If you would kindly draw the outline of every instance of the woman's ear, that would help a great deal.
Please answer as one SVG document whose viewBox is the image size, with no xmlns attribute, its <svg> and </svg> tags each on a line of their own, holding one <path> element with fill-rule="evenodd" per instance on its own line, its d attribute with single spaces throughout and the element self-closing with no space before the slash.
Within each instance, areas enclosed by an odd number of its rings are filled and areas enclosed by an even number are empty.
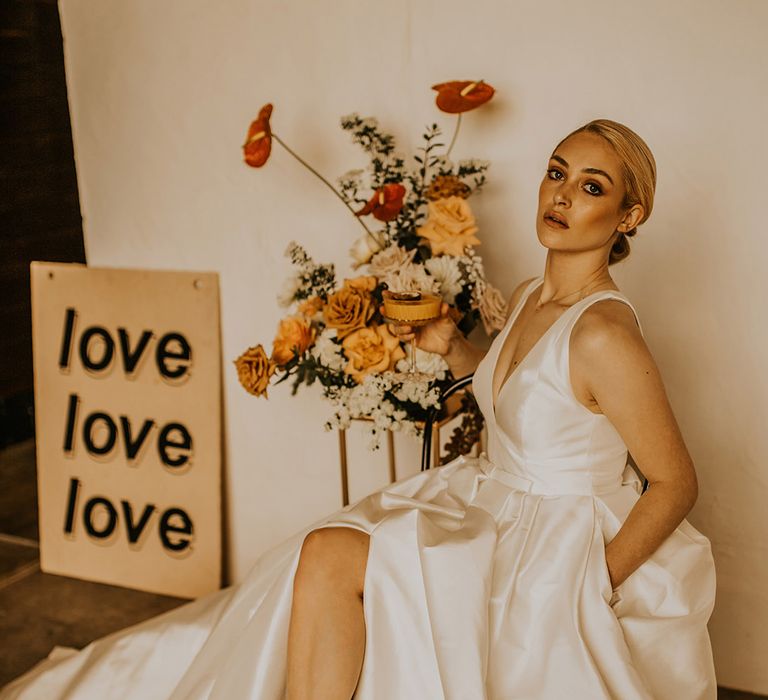
<svg viewBox="0 0 768 700">
<path fill-rule="evenodd" d="M 617 229 L 620 233 L 625 233 L 635 228 L 642 219 L 644 214 L 644 208 L 639 203 L 632 206 L 624 215 Z"/>
</svg>

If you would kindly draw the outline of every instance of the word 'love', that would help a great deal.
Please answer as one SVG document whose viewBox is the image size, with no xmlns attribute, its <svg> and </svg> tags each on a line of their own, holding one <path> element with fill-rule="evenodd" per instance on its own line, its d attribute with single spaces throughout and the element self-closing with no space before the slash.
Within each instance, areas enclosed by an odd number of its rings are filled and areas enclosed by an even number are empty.
<svg viewBox="0 0 768 700">
<path fill-rule="evenodd" d="M 149 346 L 156 335 L 150 330 L 144 329 L 133 344 L 128 331 L 123 327 L 117 327 L 117 341 L 106 327 L 92 324 L 83 330 L 76 340 L 77 310 L 70 306 L 66 311 L 58 364 L 61 371 L 68 371 L 71 366 L 73 346 L 77 345 L 76 355 L 85 369 L 92 375 L 109 371 L 118 353 L 123 370 L 127 377 L 131 377 L 137 372 L 148 352 Z M 164 380 L 179 381 L 187 376 L 192 360 L 191 347 L 184 335 L 178 332 L 172 331 L 164 334 L 157 343 L 154 354 L 155 364 L 158 372 Z"/>
</svg>

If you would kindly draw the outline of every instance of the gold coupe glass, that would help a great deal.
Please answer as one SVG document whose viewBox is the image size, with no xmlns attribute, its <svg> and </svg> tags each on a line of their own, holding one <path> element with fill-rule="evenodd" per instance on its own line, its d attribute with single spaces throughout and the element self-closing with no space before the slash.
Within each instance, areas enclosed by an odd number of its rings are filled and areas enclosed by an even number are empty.
<svg viewBox="0 0 768 700">
<path fill-rule="evenodd" d="M 434 295 L 417 291 L 395 292 L 385 289 L 382 294 L 384 310 L 383 314 L 385 321 L 396 326 L 408 326 L 417 327 L 426 325 L 440 317 L 442 299 Z M 408 379 L 420 381 L 427 381 L 433 377 L 416 371 L 416 342 L 415 334 L 411 341 L 410 371 L 406 374 Z"/>
</svg>

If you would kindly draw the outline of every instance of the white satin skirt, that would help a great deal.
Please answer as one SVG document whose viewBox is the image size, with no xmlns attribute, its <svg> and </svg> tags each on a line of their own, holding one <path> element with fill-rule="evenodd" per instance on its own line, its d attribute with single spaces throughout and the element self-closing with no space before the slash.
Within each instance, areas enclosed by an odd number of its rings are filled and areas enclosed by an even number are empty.
<svg viewBox="0 0 768 700">
<path fill-rule="evenodd" d="M 624 485 L 606 495 L 542 495 L 519 490 L 497 478 L 487 459 L 459 458 L 445 466 L 396 482 L 311 526 L 260 558 L 244 582 L 94 642 L 81 651 L 49 658 L 0 692 L 0 700 L 119 700 L 129 699 L 283 700 L 293 579 L 304 536 L 320 526 L 349 526 L 371 534 L 365 585 L 366 652 L 356 698 L 360 700 L 716 700 L 716 684 L 707 624 L 715 599 L 715 571 L 709 540 L 686 521 L 613 593 L 604 551 L 639 496 L 639 481 L 627 466 Z"/>
</svg>

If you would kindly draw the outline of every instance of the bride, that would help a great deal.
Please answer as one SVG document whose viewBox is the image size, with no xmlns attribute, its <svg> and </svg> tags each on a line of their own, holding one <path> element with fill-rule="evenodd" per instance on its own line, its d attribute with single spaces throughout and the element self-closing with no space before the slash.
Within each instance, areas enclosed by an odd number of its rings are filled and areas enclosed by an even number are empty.
<svg viewBox="0 0 768 700">
<path fill-rule="evenodd" d="M 485 354 L 463 338 L 447 315 L 415 332 L 419 348 L 443 355 L 456 377 L 474 373 L 473 390 L 488 425 L 488 456 L 464 458 L 392 484 L 316 523 L 261 557 L 244 582 L 91 644 L 82 651 L 44 661 L 0 693 L 2 700 L 36 698 L 212 698 L 275 700 L 417 699 L 484 700 L 715 700 L 716 684 L 707 624 L 715 598 L 715 572 L 709 540 L 684 519 L 698 497 L 696 474 L 632 304 L 614 283 L 608 267 L 630 254 L 629 239 L 652 212 L 656 176 L 653 155 L 640 137 L 621 123 L 597 119 L 572 132 L 554 148 L 540 187 L 535 231 L 548 252 L 543 275 L 521 283 L 510 297 L 508 322 Z M 628 451 L 650 484 L 645 492 L 627 460 Z M 403 340 L 412 329 L 399 328 Z"/>
</svg>

